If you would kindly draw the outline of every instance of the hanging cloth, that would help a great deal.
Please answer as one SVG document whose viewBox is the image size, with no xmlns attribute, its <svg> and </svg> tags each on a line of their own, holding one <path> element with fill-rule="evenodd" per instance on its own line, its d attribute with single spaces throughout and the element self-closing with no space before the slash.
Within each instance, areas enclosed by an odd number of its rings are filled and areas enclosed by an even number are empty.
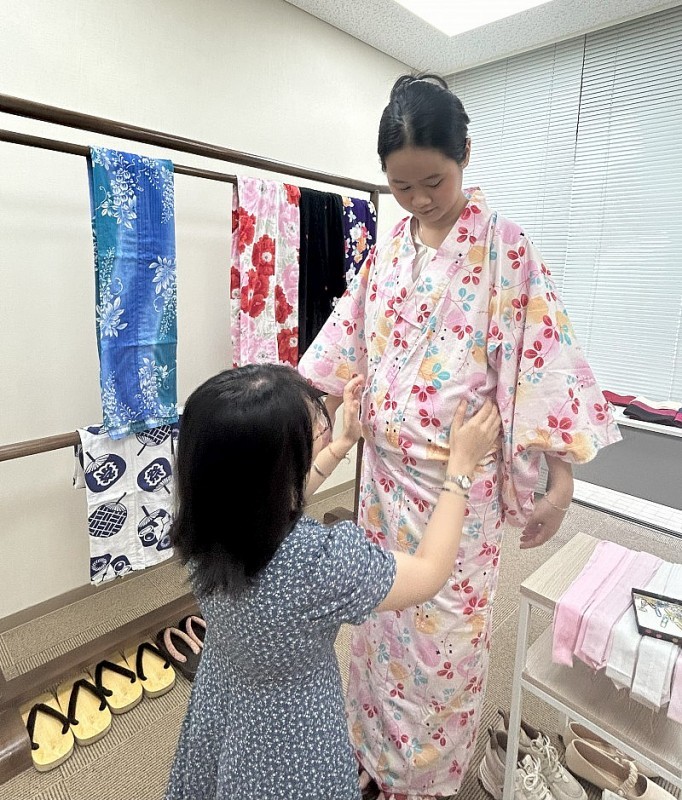
<svg viewBox="0 0 682 800">
<path fill-rule="evenodd" d="M 672 642 L 657 639 L 650 636 L 641 636 L 638 657 L 631 692 L 631 696 L 640 702 L 657 710 L 670 701 L 674 669 L 680 652 L 680 647 Z M 647 591 L 682 600 L 682 564 L 674 564 L 666 562 L 655 577 L 647 587 Z M 678 629 L 671 627 L 670 633 L 676 633 Z M 676 680 L 682 680 L 682 675 L 678 675 Z"/>
<path fill-rule="evenodd" d="M 340 195 L 302 188 L 300 203 L 300 265 L 299 288 L 299 349 L 301 356 L 312 342 L 331 313 L 335 302 L 346 290 L 344 246 L 343 202 Z"/>
<path fill-rule="evenodd" d="M 618 689 L 625 688 L 629 690 L 632 686 L 643 636 L 639 633 L 634 604 L 630 604 L 627 610 L 613 629 L 610 649 L 607 657 L 606 674 Z M 664 592 L 673 565 L 667 562 L 663 562 L 647 583 L 642 585 L 645 591 L 660 594 Z"/>
<path fill-rule="evenodd" d="M 675 666 L 673 676 L 671 687 L 671 696 L 667 714 L 670 719 L 682 724 L 682 650 L 680 650 Z"/>
<path fill-rule="evenodd" d="M 585 612 L 582 619 L 574 651 L 574 655 L 595 670 L 605 667 L 612 633 L 619 620 L 632 604 L 631 588 L 646 585 L 661 565 L 661 559 L 642 551 L 629 551 L 624 560 L 605 580 L 595 600 Z"/>
<path fill-rule="evenodd" d="M 560 597 L 555 607 L 553 619 L 553 642 L 552 659 L 553 663 L 573 667 L 573 656 L 580 633 L 584 617 L 593 603 L 601 597 L 606 583 L 612 575 L 618 577 L 626 571 L 631 556 L 629 549 L 609 541 L 603 540 L 598 542 L 593 553 L 580 573 Z"/>
<path fill-rule="evenodd" d="M 347 283 L 349 286 L 353 278 L 361 268 L 376 240 L 377 219 L 375 205 L 370 201 L 342 196 L 345 269 Z"/>
<path fill-rule="evenodd" d="M 232 360 L 235 367 L 250 363 L 287 363 L 295 367 L 298 362 L 298 287 L 299 275 L 298 252 L 300 232 L 299 215 L 300 190 L 296 186 L 265 180 L 240 176 L 233 197 L 232 240 L 232 259 L 230 288 Z"/>
<path fill-rule="evenodd" d="M 104 430 L 114 439 L 177 421 L 176 352 L 177 347 L 175 231 L 174 224 L 174 176 L 172 163 L 104 148 L 91 148 L 88 165 L 95 262 L 96 324 Z"/>
<path fill-rule="evenodd" d="M 95 585 L 124 574 L 160 563 L 173 555 L 169 536 L 173 512 L 173 475 L 179 424 L 173 423 L 115 440 L 111 439 L 100 425 L 78 430 L 81 442 L 75 449 L 74 488 L 86 488 L 90 553 L 90 580 Z"/>
</svg>

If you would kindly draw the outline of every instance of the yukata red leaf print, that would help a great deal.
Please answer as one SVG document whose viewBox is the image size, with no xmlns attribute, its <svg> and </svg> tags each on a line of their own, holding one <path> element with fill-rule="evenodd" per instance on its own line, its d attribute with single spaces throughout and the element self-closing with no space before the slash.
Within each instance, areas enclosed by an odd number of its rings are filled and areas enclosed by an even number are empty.
<svg viewBox="0 0 682 800">
<path fill-rule="evenodd" d="M 447 461 L 449 428 L 455 408 L 463 397 L 476 409 L 490 396 L 500 407 L 504 429 L 498 450 L 477 467 L 466 512 L 461 545 L 451 578 L 436 597 L 418 608 L 374 614 L 353 632 L 347 708 L 350 736 L 361 764 L 389 795 L 414 799 L 448 796 L 458 791 L 474 750 L 488 669 L 492 615 L 505 522 L 521 527 L 529 516 L 542 451 L 573 460 L 587 460 L 602 446 L 618 438 L 617 429 L 572 334 L 569 321 L 538 253 L 519 228 L 491 212 L 480 189 L 467 190 L 468 205 L 436 254 L 414 280 L 412 273 L 415 250 L 409 219 L 402 221 L 380 242 L 298 367 L 320 389 L 338 396 L 352 371 L 368 375 L 362 409 L 365 437 L 359 504 L 359 522 L 372 540 L 389 549 L 414 552 L 440 493 Z"/>
<path fill-rule="evenodd" d="M 232 234 L 232 258 L 230 287 L 231 333 L 234 367 L 249 363 L 287 363 L 295 367 L 298 361 L 298 253 L 300 230 L 299 204 L 300 190 L 295 186 L 257 179 L 240 177 L 233 197 Z"/>
</svg>

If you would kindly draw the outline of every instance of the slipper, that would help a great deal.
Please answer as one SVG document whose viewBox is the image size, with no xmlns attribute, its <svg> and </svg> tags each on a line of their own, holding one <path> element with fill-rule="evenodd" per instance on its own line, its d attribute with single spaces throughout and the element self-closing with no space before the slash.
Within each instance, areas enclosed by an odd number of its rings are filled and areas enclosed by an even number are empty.
<svg viewBox="0 0 682 800">
<path fill-rule="evenodd" d="M 156 642 L 159 648 L 179 671 L 189 680 L 193 680 L 196 675 L 200 659 L 201 648 L 192 638 L 182 631 L 175 627 L 166 627 L 156 634 Z"/>
<path fill-rule="evenodd" d="M 184 632 L 192 639 L 203 649 L 206 630 L 207 626 L 205 621 L 200 615 L 189 615 L 182 618 L 178 623 L 177 628 Z"/>
<path fill-rule="evenodd" d="M 89 745 L 101 739 L 110 729 L 112 718 L 111 712 L 107 704 L 107 697 L 110 692 L 105 688 L 100 689 L 93 683 L 90 675 L 84 673 L 59 685 L 57 689 L 57 697 L 60 709 L 69 719 L 75 740 L 80 745 Z"/>
<path fill-rule="evenodd" d="M 143 688 L 144 694 L 148 697 L 154 698 L 163 695 L 172 689 L 175 684 L 176 674 L 167 657 L 150 641 L 145 640 L 124 650 L 122 655 L 128 668 L 134 671 Z"/>
<path fill-rule="evenodd" d="M 59 766 L 72 754 L 74 747 L 74 736 L 71 730 L 69 720 L 62 712 L 55 696 L 48 692 L 37 697 L 29 703 L 21 707 L 20 712 L 27 728 L 31 743 L 31 754 L 34 766 L 39 772 L 46 772 Z"/>
<path fill-rule="evenodd" d="M 97 688 L 109 690 L 110 694 L 106 695 L 109 708 L 113 714 L 122 714 L 135 707 L 142 699 L 144 695 L 142 684 L 138 681 L 135 673 L 129 669 L 122 655 L 117 653 L 101 661 L 89 670 L 90 675 Z"/>
</svg>

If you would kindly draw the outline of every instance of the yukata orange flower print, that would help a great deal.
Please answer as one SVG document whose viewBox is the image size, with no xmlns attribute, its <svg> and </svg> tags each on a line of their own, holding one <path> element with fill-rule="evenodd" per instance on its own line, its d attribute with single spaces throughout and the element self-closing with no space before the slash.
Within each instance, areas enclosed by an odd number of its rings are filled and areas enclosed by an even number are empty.
<svg viewBox="0 0 682 800">
<path fill-rule="evenodd" d="M 610 410 L 576 342 L 568 318 L 541 257 L 521 228 L 490 210 L 480 189 L 467 190 L 468 205 L 430 263 L 413 280 L 414 245 L 409 218 L 402 221 L 375 247 L 298 367 L 321 390 L 339 396 L 351 373 L 368 375 L 361 409 L 365 443 L 359 491 L 359 521 L 371 539 L 385 548 L 414 552 L 440 493 L 448 457 L 449 427 L 459 401 L 466 398 L 473 412 L 490 396 L 499 406 L 504 428 L 498 450 L 477 468 L 466 511 L 461 544 L 451 578 L 435 599 L 410 610 L 374 614 L 353 633 L 347 708 L 350 735 L 360 762 L 389 796 L 414 800 L 452 795 L 459 789 L 474 750 L 488 671 L 492 611 L 496 592 L 502 535 L 509 535 L 506 523 L 522 528 L 532 512 L 542 452 L 577 463 L 590 460 L 600 448 L 620 438 Z"/>
<path fill-rule="evenodd" d="M 234 367 L 249 363 L 279 362 L 296 366 L 298 359 L 298 252 L 300 232 L 299 204 L 300 190 L 295 186 L 257 179 L 240 177 L 233 198 L 233 218 L 232 259 L 230 283 L 231 326 Z"/>
</svg>

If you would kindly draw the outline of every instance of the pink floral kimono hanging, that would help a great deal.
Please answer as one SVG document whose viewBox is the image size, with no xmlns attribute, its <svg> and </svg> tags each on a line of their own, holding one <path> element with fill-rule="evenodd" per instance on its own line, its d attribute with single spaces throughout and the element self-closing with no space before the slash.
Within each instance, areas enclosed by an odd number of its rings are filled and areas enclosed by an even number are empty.
<svg viewBox="0 0 682 800">
<path fill-rule="evenodd" d="M 248 363 L 286 363 L 296 366 L 298 359 L 298 300 L 300 221 L 299 208 L 300 190 L 296 186 L 255 178 L 239 177 L 237 188 L 233 195 L 232 252 L 230 295 L 233 366 L 237 367 Z"/>
</svg>

